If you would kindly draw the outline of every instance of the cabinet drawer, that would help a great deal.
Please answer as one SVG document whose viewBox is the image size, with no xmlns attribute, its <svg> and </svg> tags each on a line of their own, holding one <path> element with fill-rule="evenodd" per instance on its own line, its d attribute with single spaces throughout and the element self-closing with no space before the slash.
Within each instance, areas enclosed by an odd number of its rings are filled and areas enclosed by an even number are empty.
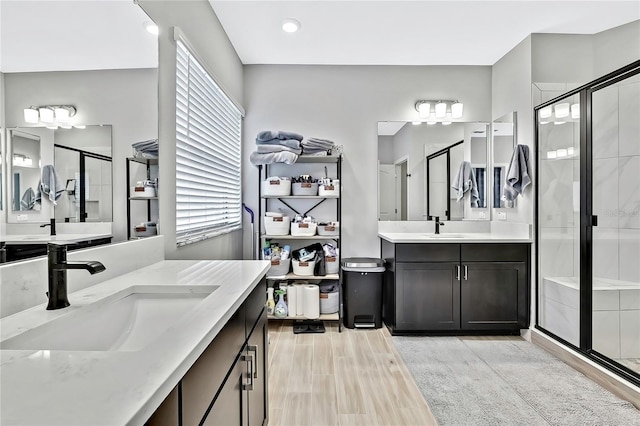
<svg viewBox="0 0 640 426">
<path fill-rule="evenodd" d="M 460 244 L 455 244 L 435 243 L 431 244 L 427 243 L 420 243 L 416 244 L 396 244 L 396 262 L 458 262 L 460 258 Z"/>
<path fill-rule="evenodd" d="M 246 319 L 245 337 L 249 336 L 255 324 L 260 318 L 266 303 L 267 293 L 266 281 L 264 278 L 258 284 L 247 298 L 244 304 L 245 305 Z"/>
<path fill-rule="evenodd" d="M 225 378 L 244 344 L 245 338 L 245 320 L 244 309 L 240 308 L 219 333 L 214 340 L 182 379 L 182 408 L 184 425 L 194 425 L 199 424 Z"/>
<path fill-rule="evenodd" d="M 482 244 L 462 244 L 461 251 L 461 256 L 462 262 L 473 261 L 517 261 L 528 262 L 529 258 L 529 244 L 488 243 Z"/>
</svg>

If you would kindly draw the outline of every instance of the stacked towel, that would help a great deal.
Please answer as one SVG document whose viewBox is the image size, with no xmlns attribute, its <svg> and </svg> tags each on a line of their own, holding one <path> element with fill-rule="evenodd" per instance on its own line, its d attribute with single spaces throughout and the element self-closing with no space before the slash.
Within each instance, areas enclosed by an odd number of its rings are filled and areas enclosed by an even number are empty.
<svg viewBox="0 0 640 426">
<path fill-rule="evenodd" d="M 529 166 L 529 146 L 517 144 L 509 164 L 506 175 L 505 184 L 503 188 L 503 197 L 505 200 L 512 201 L 516 199 L 518 195 L 522 194 L 524 190 L 531 182 L 528 170 Z"/>
<path fill-rule="evenodd" d="M 475 173 L 469 161 L 464 161 L 463 160 L 451 187 L 457 191 L 456 197 L 458 202 L 464 197 L 464 193 L 470 190 L 471 198 L 471 207 L 477 207 L 478 205 L 479 196 Z"/>
<path fill-rule="evenodd" d="M 303 154 L 308 155 L 327 155 L 328 152 L 332 150 L 335 145 L 335 142 L 329 140 L 312 137 L 302 142 L 302 148 Z"/>
<path fill-rule="evenodd" d="M 55 205 L 57 205 L 56 200 L 59 199 L 66 188 L 61 181 L 52 165 L 45 165 L 42 169 L 42 176 L 38 186 L 38 192 L 35 201 L 41 203 L 42 194 L 47 195 L 50 201 Z"/>
<path fill-rule="evenodd" d="M 257 165 L 277 163 L 281 163 L 290 164 L 294 163 L 302 152 L 301 143 L 303 136 L 294 132 L 278 131 L 263 131 L 258 133 L 256 140 L 257 150 L 250 155 L 250 160 L 252 164 Z"/>
</svg>

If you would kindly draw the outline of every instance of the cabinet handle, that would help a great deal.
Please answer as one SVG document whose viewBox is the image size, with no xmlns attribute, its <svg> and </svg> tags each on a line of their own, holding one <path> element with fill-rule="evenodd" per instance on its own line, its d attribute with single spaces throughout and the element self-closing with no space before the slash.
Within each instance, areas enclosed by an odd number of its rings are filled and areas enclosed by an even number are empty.
<svg viewBox="0 0 640 426">
<path fill-rule="evenodd" d="M 242 389 L 245 390 L 252 391 L 254 383 L 253 382 L 253 356 L 251 355 L 243 355 L 240 360 L 247 362 L 250 366 L 250 371 L 248 375 L 246 376 L 250 379 L 249 383 L 243 383 L 242 385 Z"/>
<path fill-rule="evenodd" d="M 463 265 L 464 267 L 464 280 L 467 280 L 468 278 L 468 267 L 467 265 Z"/>
<path fill-rule="evenodd" d="M 460 280 L 460 265 L 456 265 L 456 280 Z"/>
<path fill-rule="evenodd" d="M 258 351 L 259 349 L 257 345 L 249 345 L 247 349 L 247 351 L 252 352 L 254 352 L 254 358 L 253 377 L 254 379 L 258 379 L 258 372 L 257 363 L 259 358 Z"/>
</svg>

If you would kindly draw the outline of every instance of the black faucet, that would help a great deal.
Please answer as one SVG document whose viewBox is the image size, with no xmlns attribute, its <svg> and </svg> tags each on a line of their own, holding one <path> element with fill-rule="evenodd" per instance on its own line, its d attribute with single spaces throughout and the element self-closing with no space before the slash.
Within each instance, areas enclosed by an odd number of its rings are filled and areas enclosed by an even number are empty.
<svg viewBox="0 0 640 426">
<path fill-rule="evenodd" d="M 48 257 L 48 293 L 47 291 L 48 301 L 47 310 L 54 310 L 64 308 L 70 305 L 67 296 L 67 269 L 86 269 L 91 275 L 104 271 L 106 267 L 101 263 L 96 261 L 78 262 L 67 262 L 67 243 L 47 243 Z"/>
<path fill-rule="evenodd" d="M 435 221 L 435 234 L 440 234 L 440 226 L 444 226 L 445 225 L 442 221 L 441 223 L 440 220 L 439 216 L 436 216 L 434 217 Z"/>
<path fill-rule="evenodd" d="M 47 226 L 50 226 L 50 234 L 51 236 L 55 236 L 56 235 L 55 218 L 51 218 L 49 224 L 43 224 L 39 226 L 42 228 L 43 228 Z"/>
</svg>

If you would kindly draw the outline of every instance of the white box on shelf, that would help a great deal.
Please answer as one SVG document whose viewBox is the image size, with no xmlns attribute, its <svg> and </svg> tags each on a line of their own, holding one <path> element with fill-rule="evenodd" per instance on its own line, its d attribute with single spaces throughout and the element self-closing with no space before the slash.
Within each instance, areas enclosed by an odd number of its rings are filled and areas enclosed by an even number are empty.
<svg viewBox="0 0 640 426">
<path fill-rule="evenodd" d="M 340 267 L 339 263 L 340 263 L 336 257 L 325 257 L 325 270 L 327 274 L 335 274 L 339 273 L 339 267 Z"/>
<path fill-rule="evenodd" d="M 295 223 L 291 223 L 291 236 L 301 236 L 305 237 L 314 236 L 316 233 L 317 227 L 317 223 L 297 223 L 293 222 Z"/>
<path fill-rule="evenodd" d="M 288 216 L 276 217 L 264 216 L 265 231 L 267 235 L 289 235 L 290 224 L 291 218 Z"/>
<path fill-rule="evenodd" d="M 317 231 L 318 235 L 325 236 L 335 236 L 339 235 L 340 226 L 339 223 L 332 223 L 334 224 L 326 225 L 320 225 L 317 227 Z"/>
<path fill-rule="evenodd" d="M 291 259 L 286 259 L 282 260 L 271 260 L 271 268 L 267 271 L 266 275 L 269 277 L 279 276 L 283 276 L 289 273 L 290 267 Z"/>
<path fill-rule="evenodd" d="M 155 197 L 156 195 L 156 191 L 154 187 L 150 186 L 147 186 L 143 187 L 130 187 L 130 194 L 131 198 L 148 198 Z"/>
<path fill-rule="evenodd" d="M 270 177 L 262 182 L 262 191 L 263 195 L 268 196 L 286 196 L 291 195 L 291 180 L 287 178 L 275 177 Z"/>
<path fill-rule="evenodd" d="M 323 197 L 332 196 L 336 196 L 336 197 L 340 195 L 340 191 L 339 180 L 334 180 L 332 184 L 330 185 L 325 185 L 323 184 L 319 185 L 318 194 L 320 196 L 325 196 Z"/>
<path fill-rule="evenodd" d="M 293 268 L 293 273 L 297 275 L 304 276 L 310 276 L 314 275 L 315 260 L 302 262 L 294 259 L 292 260 Z"/>
<path fill-rule="evenodd" d="M 296 196 L 318 196 L 318 183 L 302 182 L 292 183 L 292 194 Z"/>
</svg>

